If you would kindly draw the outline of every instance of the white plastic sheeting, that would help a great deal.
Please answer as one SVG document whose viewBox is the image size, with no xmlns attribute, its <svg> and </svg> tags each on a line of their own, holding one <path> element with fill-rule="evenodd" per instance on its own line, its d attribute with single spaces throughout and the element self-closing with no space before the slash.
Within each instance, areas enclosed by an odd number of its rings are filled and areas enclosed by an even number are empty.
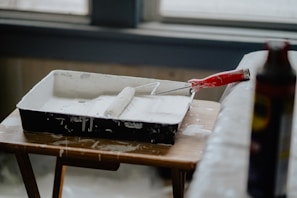
<svg viewBox="0 0 297 198">
<path fill-rule="evenodd" d="M 144 198 L 157 198 L 168 197 L 172 190 L 170 185 L 165 185 L 159 176 L 155 168 L 151 167 L 136 165 L 121 164 L 119 170 L 115 171 L 110 171 L 71 167 L 67 167 L 64 183 L 63 194 L 63 198 L 82 198 L 80 197 L 89 198 L 97 197 L 112 198 L 138 198 L 140 195 Z M 15 158 L 12 154 L 5 154 L 0 155 L 0 198 L 7 198 L 11 197 L 16 198 L 22 198 L 27 197 L 27 193 L 23 184 Z M 30 155 L 31 162 L 33 167 L 40 193 L 42 198 L 48 198 L 52 197 L 53 183 L 54 179 L 55 157 L 36 155 Z"/>
<path fill-rule="evenodd" d="M 208 140 L 206 150 L 190 185 L 187 196 L 189 198 L 198 198 L 202 197 L 213 198 L 243 198 L 248 197 L 246 192 L 249 149 L 250 137 L 251 119 L 255 80 L 254 78 L 258 67 L 263 65 L 267 55 L 267 51 L 260 51 L 245 55 L 237 68 L 249 68 L 251 73 L 251 80 L 230 85 L 226 89 L 221 101 L 221 109 L 213 132 Z M 288 198 L 297 197 L 297 116 L 294 116 L 293 132 L 288 184 Z M 297 66 L 297 52 L 291 51 L 289 57 L 292 65 L 296 70 Z M 295 97 L 295 110 L 294 114 L 296 114 L 297 104 L 297 97 Z"/>
</svg>

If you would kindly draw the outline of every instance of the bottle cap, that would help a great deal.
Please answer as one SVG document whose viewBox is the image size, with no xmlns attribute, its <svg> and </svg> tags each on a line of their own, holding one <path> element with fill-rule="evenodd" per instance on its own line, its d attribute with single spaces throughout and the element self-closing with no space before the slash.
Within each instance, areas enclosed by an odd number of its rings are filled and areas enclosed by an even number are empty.
<svg viewBox="0 0 297 198">
<path fill-rule="evenodd" d="M 265 44 L 267 50 L 280 50 L 282 49 L 287 51 L 289 48 L 289 42 L 286 40 L 278 40 L 274 39 L 276 40 L 270 40 L 266 42 L 266 46 Z"/>
</svg>

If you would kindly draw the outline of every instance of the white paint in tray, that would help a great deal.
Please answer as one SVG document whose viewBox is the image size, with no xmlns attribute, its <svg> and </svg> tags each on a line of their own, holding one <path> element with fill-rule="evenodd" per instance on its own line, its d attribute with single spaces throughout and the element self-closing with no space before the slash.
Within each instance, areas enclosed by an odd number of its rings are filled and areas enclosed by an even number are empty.
<svg viewBox="0 0 297 198">
<path fill-rule="evenodd" d="M 135 96 L 130 103 L 122 113 L 119 118 L 124 120 L 139 121 L 144 121 L 154 123 L 178 123 L 182 120 L 184 115 L 190 104 L 189 97 L 185 96 L 165 96 Z M 40 111 L 49 112 L 61 113 L 65 114 L 85 116 L 90 117 L 105 117 L 104 113 L 106 109 L 111 103 L 115 96 L 101 96 L 93 100 L 61 98 L 62 97 L 52 97 L 41 107 Z"/>
</svg>

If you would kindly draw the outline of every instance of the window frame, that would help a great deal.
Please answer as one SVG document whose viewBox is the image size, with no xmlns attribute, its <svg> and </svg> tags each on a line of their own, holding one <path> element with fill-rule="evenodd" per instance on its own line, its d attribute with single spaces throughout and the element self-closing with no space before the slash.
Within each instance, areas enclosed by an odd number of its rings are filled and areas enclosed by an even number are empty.
<svg viewBox="0 0 297 198">
<path fill-rule="evenodd" d="M 160 15 L 160 21 L 164 23 L 186 24 L 199 25 L 204 25 L 222 27 L 227 27 L 248 28 L 253 29 L 274 30 L 283 30 L 290 31 L 292 32 L 297 30 L 297 24 L 295 23 L 266 22 L 256 21 L 242 20 L 220 19 L 220 20 L 208 18 L 195 18 L 187 17 L 189 18 L 177 17 L 171 17 L 165 16 L 161 17 Z"/>
</svg>

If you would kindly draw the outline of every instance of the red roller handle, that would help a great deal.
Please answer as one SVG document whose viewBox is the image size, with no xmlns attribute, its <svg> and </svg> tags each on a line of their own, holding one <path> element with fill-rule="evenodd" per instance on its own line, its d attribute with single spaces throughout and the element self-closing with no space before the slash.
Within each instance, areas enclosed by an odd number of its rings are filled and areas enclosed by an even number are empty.
<svg viewBox="0 0 297 198">
<path fill-rule="evenodd" d="M 195 92 L 202 88 L 208 88 L 222 86 L 231 83 L 239 81 L 249 80 L 250 76 L 250 73 L 248 69 L 244 69 L 240 70 L 235 70 L 218 73 L 207 77 L 202 79 L 192 79 L 188 81 L 191 85 Z"/>
</svg>

